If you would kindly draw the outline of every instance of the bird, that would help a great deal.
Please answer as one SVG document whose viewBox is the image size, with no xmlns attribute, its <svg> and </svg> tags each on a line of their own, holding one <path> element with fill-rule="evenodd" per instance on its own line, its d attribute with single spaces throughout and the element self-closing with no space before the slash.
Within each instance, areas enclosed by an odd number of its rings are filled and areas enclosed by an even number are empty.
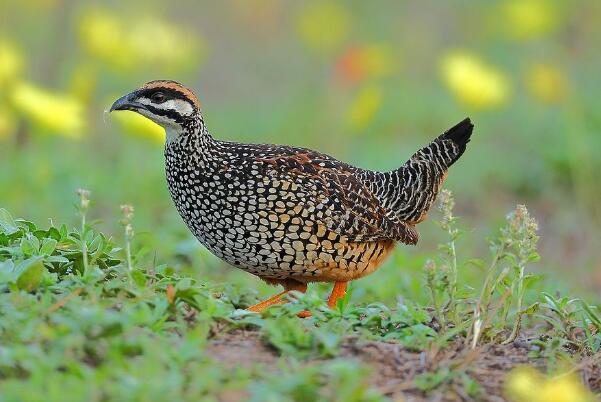
<svg viewBox="0 0 601 402">
<path fill-rule="evenodd" d="M 373 273 L 391 253 L 397 243 L 415 246 L 420 238 L 415 226 L 424 221 L 447 176 L 448 169 L 462 156 L 471 137 L 474 125 L 467 117 L 415 153 L 403 165 L 391 171 L 374 171 L 352 166 L 324 153 L 305 148 L 284 145 L 240 143 L 216 139 L 208 132 L 197 96 L 189 89 L 178 82 L 170 80 L 156 80 L 147 83 L 115 101 L 109 111 L 130 110 L 146 117 L 164 128 L 167 134 L 164 150 L 166 182 L 172 199 L 179 214 L 192 233 L 211 253 L 233 266 L 255 275 L 269 284 L 283 286 L 283 291 L 246 309 L 252 312 L 260 312 L 273 305 L 289 302 L 287 295 L 290 291 L 306 292 L 309 283 L 318 282 L 334 283 L 327 303 L 330 308 L 335 308 L 339 299 L 345 296 L 349 282 Z M 309 317 L 310 311 L 298 315 Z"/>
</svg>

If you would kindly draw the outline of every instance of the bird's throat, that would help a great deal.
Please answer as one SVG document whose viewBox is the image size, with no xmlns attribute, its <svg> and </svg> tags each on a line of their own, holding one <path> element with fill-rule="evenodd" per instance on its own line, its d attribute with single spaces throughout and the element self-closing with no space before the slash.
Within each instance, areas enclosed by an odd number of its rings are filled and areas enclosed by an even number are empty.
<svg viewBox="0 0 601 402">
<path fill-rule="evenodd" d="M 165 128 L 167 144 L 171 144 L 175 141 L 182 135 L 183 131 L 181 127 L 169 127 Z"/>
</svg>

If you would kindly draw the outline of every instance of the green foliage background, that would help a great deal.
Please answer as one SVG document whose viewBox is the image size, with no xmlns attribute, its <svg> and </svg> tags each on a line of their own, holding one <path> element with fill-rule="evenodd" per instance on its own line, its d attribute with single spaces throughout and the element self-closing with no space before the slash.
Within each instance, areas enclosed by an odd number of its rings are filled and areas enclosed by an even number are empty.
<svg viewBox="0 0 601 402">
<path fill-rule="evenodd" d="M 175 212 L 164 184 L 162 151 L 155 131 L 140 123 L 103 114 L 114 99 L 146 81 L 159 78 L 177 79 L 197 91 L 210 131 L 218 138 L 251 142 L 285 143 L 315 148 L 366 168 L 391 169 L 404 162 L 417 148 L 468 114 L 477 126 L 468 151 L 450 173 L 447 187 L 453 190 L 462 227 L 473 228 L 460 241 L 461 249 L 482 252 L 490 235 L 516 203 L 525 203 L 541 225 L 542 260 L 537 270 L 555 279 L 557 288 L 574 287 L 597 294 L 601 288 L 600 193 L 601 113 L 597 105 L 601 60 L 599 52 L 601 5 L 590 1 L 430 1 L 400 2 L 235 0 L 219 2 L 179 1 L 80 2 L 55 0 L 2 1 L 0 13 L 0 206 L 34 221 L 77 222 L 72 202 L 76 187 L 91 189 L 93 204 L 90 219 L 98 221 L 98 227 L 121 239 L 119 205 L 134 204 L 135 250 L 168 263 L 193 277 L 240 283 L 266 294 L 273 291 L 248 275 L 225 266 L 196 243 Z M 354 299 L 392 301 L 400 294 L 420 298 L 421 266 L 440 240 L 433 222 L 420 225 L 423 240 L 417 248 L 402 247 L 378 273 L 356 285 Z M 460 275 L 468 281 L 482 276 L 476 268 L 464 267 Z"/>
</svg>

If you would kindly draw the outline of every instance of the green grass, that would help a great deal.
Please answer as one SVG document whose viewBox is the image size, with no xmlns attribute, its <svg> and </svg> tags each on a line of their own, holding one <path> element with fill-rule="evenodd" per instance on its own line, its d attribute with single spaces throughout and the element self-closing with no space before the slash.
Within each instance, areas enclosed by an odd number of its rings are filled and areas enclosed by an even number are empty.
<svg viewBox="0 0 601 402">
<path fill-rule="evenodd" d="M 363 302 L 354 294 L 342 299 L 335 310 L 329 310 L 318 293 L 295 294 L 292 303 L 271 308 L 261 315 L 242 310 L 257 300 L 257 294 L 237 285 L 205 281 L 184 274 L 146 251 L 143 239 L 134 238 L 129 209 L 121 221 L 126 233 L 124 245 L 119 245 L 85 221 L 89 210 L 88 193 L 80 192 L 79 212 L 82 226 L 77 230 L 60 224 L 42 227 L 26 220 L 14 219 L 6 210 L 0 209 L 0 401 L 46 400 L 50 401 L 175 400 L 218 400 L 232 395 L 258 401 L 302 401 L 306 400 L 375 401 L 387 399 L 369 385 L 370 366 L 341 357 L 341 345 L 348 340 L 394 342 L 415 353 L 459 346 L 466 351 L 483 344 L 508 344 L 525 331 L 535 341 L 531 356 L 540 358 L 550 373 L 559 372 L 600 351 L 601 339 L 601 316 L 596 306 L 555 294 L 552 284 L 529 274 L 529 264 L 537 259 L 535 223 L 523 206 L 510 215 L 496 238 L 490 240 L 491 261 L 457 258 L 456 242 L 462 234 L 452 213 L 452 196 L 446 191 L 441 198 L 442 219 L 439 224 L 448 239 L 414 279 L 422 285 L 422 293 L 431 295 L 424 302 L 398 298 L 396 305 Z M 266 370 L 262 365 L 237 366 L 233 355 L 230 362 L 215 361 L 205 352 L 211 343 L 239 330 L 258 332 L 262 342 L 279 355 L 276 366 Z M 480 386 L 464 365 L 452 361 L 412 379 L 412 386 L 426 395 L 459 385 L 468 395 L 479 395 Z M 467 286 L 461 275 L 464 261 L 481 269 L 484 279 L 476 286 Z M 314 313 L 311 319 L 299 319 L 295 315 L 306 308 Z M 351 290 L 371 286 L 368 279 Z"/>
</svg>

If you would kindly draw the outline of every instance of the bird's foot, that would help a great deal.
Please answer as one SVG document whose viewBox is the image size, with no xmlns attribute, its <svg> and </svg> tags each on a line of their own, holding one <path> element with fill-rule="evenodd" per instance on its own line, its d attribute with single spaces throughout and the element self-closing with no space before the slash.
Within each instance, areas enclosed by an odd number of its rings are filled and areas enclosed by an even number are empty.
<svg viewBox="0 0 601 402">
<path fill-rule="evenodd" d="M 286 290 L 268 299 L 251 306 L 246 309 L 247 311 L 254 312 L 260 312 L 273 305 L 277 304 L 281 304 L 286 302 L 282 300 L 283 296 L 289 292 Z"/>
<path fill-rule="evenodd" d="M 304 293 L 307 288 L 307 284 L 300 284 L 293 286 L 287 286 L 284 291 L 270 298 L 247 308 L 246 310 L 252 312 L 260 312 L 273 305 L 280 304 L 284 304 L 289 302 L 283 297 L 291 291 L 298 291 Z"/>
<path fill-rule="evenodd" d="M 338 300 L 346 295 L 347 286 L 347 282 L 335 282 L 332 292 L 328 300 L 328 305 L 331 309 L 335 309 L 337 305 Z"/>
<path fill-rule="evenodd" d="M 336 308 L 338 300 L 346 295 L 347 286 L 347 282 L 335 282 L 332 292 L 328 300 L 328 304 L 329 308 L 334 309 Z M 311 311 L 305 310 L 298 313 L 297 316 L 300 318 L 308 318 L 312 316 Z"/>
</svg>

